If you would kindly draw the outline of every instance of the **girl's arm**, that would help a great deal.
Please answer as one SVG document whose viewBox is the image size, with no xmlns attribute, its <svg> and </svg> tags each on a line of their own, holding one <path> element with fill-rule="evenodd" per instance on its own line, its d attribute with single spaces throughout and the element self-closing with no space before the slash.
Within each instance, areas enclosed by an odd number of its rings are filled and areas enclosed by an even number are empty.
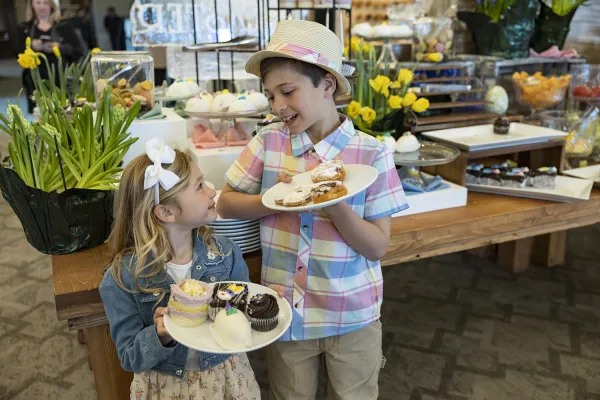
<svg viewBox="0 0 600 400">
<path fill-rule="evenodd" d="M 156 325 L 145 326 L 132 295 L 119 287 L 114 280 L 110 271 L 106 272 L 100 287 L 100 291 L 109 323 L 111 336 L 116 346 L 118 355 L 123 369 L 139 373 L 149 370 L 172 355 L 180 346 L 176 344 L 169 346 L 163 346 L 158 335 Z"/>
</svg>

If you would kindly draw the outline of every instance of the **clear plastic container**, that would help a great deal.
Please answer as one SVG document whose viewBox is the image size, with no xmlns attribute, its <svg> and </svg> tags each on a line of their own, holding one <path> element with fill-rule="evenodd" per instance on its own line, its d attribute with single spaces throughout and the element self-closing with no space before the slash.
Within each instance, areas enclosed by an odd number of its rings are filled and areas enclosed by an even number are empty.
<svg viewBox="0 0 600 400">
<path fill-rule="evenodd" d="M 154 61 L 148 52 L 140 51 L 116 51 L 114 52 L 101 52 L 92 56 L 91 62 L 93 78 L 95 83 L 96 101 L 100 100 L 105 89 L 110 88 L 112 95 L 113 106 L 119 104 L 128 109 L 139 100 L 141 104 L 140 115 L 154 108 L 154 97 L 155 93 L 154 82 Z"/>
<path fill-rule="evenodd" d="M 568 157 L 586 157 L 592 154 L 595 142 L 599 117 L 599 110 L 595 107 L 590 107 L 585 112 L 575 111 L 563 112 L 565 111 L 545 111 L 539 113 L 540 121 L 542 126 L 570 133 L 566 139 L 565 152 Z"/>
<path fill-rule="evenodd" d="M 437 53 L 442 54 L 442 60 L 446 60 L 453 55 L 454 21 L 451 17 L 425 17 L 417 19 L 414 23 L 415 41 L 415 60 L 427 62 L 429 55 Z"/>
</svg>

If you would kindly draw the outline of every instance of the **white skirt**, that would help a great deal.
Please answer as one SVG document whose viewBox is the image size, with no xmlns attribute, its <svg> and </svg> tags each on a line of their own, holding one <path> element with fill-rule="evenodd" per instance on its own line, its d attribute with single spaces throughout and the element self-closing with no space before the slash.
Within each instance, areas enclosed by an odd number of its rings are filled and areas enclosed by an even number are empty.
<svg viewBox="0 0 600 400">
<path fill-rule="evenodd" d="M 183 378 L 175 377 L 150 370 L 140 374 L 135 374 L 131 385 L 130 400 L 137 400 L 240 400 L 260 400 L 260 390 L 246 354 L 242 353 L 234 355 L 224 362 L 205 371 L 188 371 L 187 376 Z"/>
</svg>

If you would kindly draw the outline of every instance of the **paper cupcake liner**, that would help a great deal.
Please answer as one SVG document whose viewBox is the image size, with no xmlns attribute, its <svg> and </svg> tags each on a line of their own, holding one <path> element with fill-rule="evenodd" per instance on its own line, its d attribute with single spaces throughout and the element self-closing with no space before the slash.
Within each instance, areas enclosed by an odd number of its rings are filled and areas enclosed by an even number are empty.
<svg viewBox="0 0 600 400">
<path fill-rule="evenodd" d="M 278 315 L 271 318 L 255 318 L 249 317 L 251 324 L 251 328 L 257 331 L 262 332 L 267 332 L 272 330 L 276 328 L 278 324 Z"/>
</svg>

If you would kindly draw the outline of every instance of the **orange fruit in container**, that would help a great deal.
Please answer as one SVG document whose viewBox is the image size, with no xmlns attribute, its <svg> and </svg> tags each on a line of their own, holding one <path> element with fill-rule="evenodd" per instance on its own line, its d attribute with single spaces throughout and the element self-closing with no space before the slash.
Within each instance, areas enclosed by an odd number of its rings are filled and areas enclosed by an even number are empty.
<svg viewBox="0 0 600 400">
<path fill-rule="evenodd" d="M 539 111 L 547 109 L 556 105 L 563 101 L 571 78 L 570 74 L 563 75 L 558 77 L 554 76 L 549 77 L 543 76 L 541 72 L 537 72 L 531 76 L 526 72 L 515 72 L 512 76 L 517 94 L 518 101 L 529 106 L 535 111 Z"/>
</svg>

